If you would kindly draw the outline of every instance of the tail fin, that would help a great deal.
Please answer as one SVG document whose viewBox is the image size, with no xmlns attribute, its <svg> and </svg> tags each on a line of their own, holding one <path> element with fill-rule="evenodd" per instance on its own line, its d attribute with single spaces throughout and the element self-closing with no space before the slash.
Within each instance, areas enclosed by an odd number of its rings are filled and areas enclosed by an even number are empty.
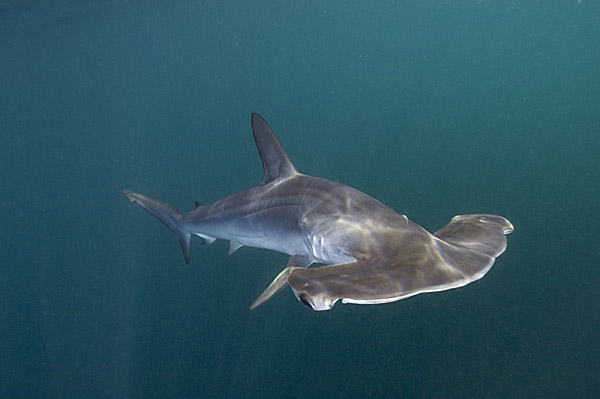
<svg viewBox="0 0 600 399">
<path fill-rule="evenodd" d="M 507 244 L 505 235 L 513 232 L 514 228 L 512 224 L 505 218 L 494 215 L 476 214 L 474 215 L 459 215 L 454 217 L 450 223 L 435 233 L 435 236 L 455 246 L 479 252 L 494 258 L 503 253 Z"/>
<path fill-rule="evenodd" d="M 162 201 L 129 191 L 130 190 L 123 190 L 123 192 L 130 202 L 134 202 L 157 218 L 178 236 L 184 255 L 186 263 L 189 263 L 190 255 L 190 243 L 191 233 L 182 228 L 182 220 L 183 214 L 176 208 Z"/>
</svg>

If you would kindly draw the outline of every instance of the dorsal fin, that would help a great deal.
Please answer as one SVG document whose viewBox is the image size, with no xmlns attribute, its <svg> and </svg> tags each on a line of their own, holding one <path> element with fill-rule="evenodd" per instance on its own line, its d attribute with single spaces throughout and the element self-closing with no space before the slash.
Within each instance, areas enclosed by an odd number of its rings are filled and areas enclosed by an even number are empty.
<svg viewBox="0 0 600 399">
<path fill-rule="evenodd" d="M 251 119 L 253 132 L 257 148 L 263 164 L 264 172 L 263 178 L 261 184 L 266 184 L 278 179 L 283 179 L 288 178 L 298 173 L 296 169 L 288 157 L 275 134 L 263 117 L 254 112 Z"/>
</svg>

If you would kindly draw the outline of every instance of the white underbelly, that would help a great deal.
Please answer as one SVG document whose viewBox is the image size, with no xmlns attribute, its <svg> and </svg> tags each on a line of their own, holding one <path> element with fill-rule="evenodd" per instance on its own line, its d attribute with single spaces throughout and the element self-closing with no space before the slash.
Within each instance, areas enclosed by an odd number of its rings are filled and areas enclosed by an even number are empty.
<svg viewBox="0 0 600 399">
<path fill-rule="evenodd" d="M 304 254 L 305 250 L 304 244 L 301 238 L 291 235 L 284 235 L 266 236 L 256 235 L 251 237 L 243 236 L 245 237 L 233 237 L 234 240 L 245 246 L 267 249 L 291 255 Z"/>
</svg>

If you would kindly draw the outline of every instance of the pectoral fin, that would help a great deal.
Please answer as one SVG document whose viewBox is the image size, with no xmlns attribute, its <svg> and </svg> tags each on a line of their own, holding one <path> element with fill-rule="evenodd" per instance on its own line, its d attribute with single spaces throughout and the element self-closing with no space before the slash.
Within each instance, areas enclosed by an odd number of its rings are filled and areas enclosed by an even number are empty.
<svg viewBox="0 0 600 399">
<path fill-rule="evenodd" d="M 252 310 L 264 303 L 278 292 L 287 284 L 289 275 L 296 269 L 299 267 L 294 267 L 290 266 L 285 268 L 272 282 L 264 291 L 254 302 L 249 309 Z"/>
</svg>

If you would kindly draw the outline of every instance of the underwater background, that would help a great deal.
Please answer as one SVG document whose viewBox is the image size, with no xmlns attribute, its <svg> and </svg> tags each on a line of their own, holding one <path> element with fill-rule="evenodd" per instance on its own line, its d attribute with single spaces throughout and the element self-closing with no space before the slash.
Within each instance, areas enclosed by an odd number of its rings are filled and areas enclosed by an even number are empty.
<svg viewBox="0 0 600 399">
<path fill-rule="evenodd" d="M 0 1 L 0 398 L 197 398 L 600 397 L 600 187 L 600 3 L 588 0 L 350 1 L 53 1 Z M 186 265 L 175 235 L 125 198 L 120 190 L 128 189 L 167 201 L 185 212 L 261 182 L 262 168 L 251 134 L 250 113 L 259 111 L 269 122 L 300 172 L 341 182 L 368 193 L 433 232 L 459 213 L 492 213 L 507 217 L 515 226 L 506 251 L 483 279 L 461 288 L 376 306 L 337 305 L 330 311 L 317 313 L 304 308 L 287 288 L 253 312 L 248 307 L 286 264 L 287 255 L 245 247 L 228 257 L 224 240 L 203 248 L 200 238 L 193 239 L 191 263 Z"/>
</svg>

